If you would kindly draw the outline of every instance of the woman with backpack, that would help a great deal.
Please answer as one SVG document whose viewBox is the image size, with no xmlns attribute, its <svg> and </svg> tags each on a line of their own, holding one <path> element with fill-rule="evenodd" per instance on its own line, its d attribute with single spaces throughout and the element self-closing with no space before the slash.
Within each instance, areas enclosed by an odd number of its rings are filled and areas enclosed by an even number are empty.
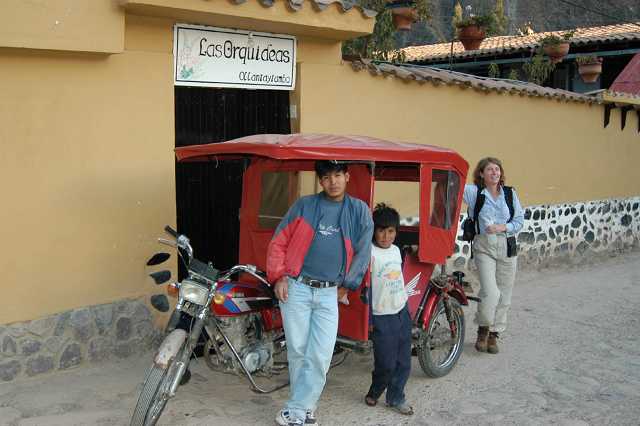
<svg viewBox="0 0 640 426">
<path fill-rule="evenodd" d="M 524 222 L 524 213 L 514 188 L 505 186 L 505 173 L 501 162 L 498 158 L 488 157 L 479 161 L 473 173 L 474 184 L 465 185 L 464 200 L 468 207 L 468 216 L 472 219 L 475 230 L 472 246 L 472 253 L 479 273 L 480 287 L 478 309 L 475 320 L 479 327 L 475 346 L 478 351 L 496 354 L 499 350 L 497 342 L 500 333 L 505 332 L 517 266 L 516 234 L 521 230 Z"/>
</svg>

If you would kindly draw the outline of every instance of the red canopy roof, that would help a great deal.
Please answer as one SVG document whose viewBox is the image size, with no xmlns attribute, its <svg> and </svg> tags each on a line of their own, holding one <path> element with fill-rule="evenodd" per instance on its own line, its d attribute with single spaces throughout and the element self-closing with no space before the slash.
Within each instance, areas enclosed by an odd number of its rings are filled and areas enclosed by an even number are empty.
<svg viewBox="0 0 640 426">
<path fill-rule="evenodd" d="M 295 134 L 289 135 L 267 134 L 244 137 L 225 142 L 182 147 L 175 149 L 178 160 L 193 159 L 224 155 L 251 155 L 283 160 L 294 159 L 303 159 L 316 160 L 321 159 L 344 160 L 380 161 L 393 162 L 450 164 L 457 168 L 462 174 L 466 174 L 469 165 L 459 154 L 452 150 L 425 144 L 416 144 L 401 142 L 393 142 L 365 136 L 347 136 L 320 134 Z"/>
</svg>

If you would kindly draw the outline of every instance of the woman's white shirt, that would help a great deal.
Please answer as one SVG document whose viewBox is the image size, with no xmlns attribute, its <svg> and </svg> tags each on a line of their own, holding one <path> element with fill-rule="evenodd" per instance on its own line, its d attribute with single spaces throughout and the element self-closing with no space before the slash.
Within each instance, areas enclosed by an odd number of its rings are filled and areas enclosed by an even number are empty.
<svg viewBox="0 0 640 426">
<path fill-rule="evenodd" d="M 510 212 L 505 197 L 503 188 L 501 187 L 497 198 L 494 199 L 490 192 L 487 188 L 483 188 L 481 192 L 486 197 L 478 218 L 480 233 L 484 234 L 487 226 L 494 224 L 506 224 L 506 231 L 508 235 L 512 235 L 516 234 L 522 229 L 524 222 L 524 212 L 515 189 L 513 189 L 513 200 L 514 214 L 513 218 L 509 222 Z M 468 217 L 473 216 L 477 195 L 477 186 L 472 184 L 465 185 L 463 197 L 465 202 L 468 206 Z"/>
</svg>

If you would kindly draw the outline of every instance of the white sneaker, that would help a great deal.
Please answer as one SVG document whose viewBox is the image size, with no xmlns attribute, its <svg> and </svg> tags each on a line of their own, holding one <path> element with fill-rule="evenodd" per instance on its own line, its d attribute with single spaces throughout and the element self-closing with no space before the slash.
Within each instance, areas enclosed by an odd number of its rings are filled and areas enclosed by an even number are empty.
<svg viewBox="0 0 640 426">
<path fill-rule="evenodd" d="M 276 423 L 281 426 L 304 426 L 304 422 L 301 420 L 292 418 L 288 409 L 281 409 L 275 419 Z"/>
</svg>

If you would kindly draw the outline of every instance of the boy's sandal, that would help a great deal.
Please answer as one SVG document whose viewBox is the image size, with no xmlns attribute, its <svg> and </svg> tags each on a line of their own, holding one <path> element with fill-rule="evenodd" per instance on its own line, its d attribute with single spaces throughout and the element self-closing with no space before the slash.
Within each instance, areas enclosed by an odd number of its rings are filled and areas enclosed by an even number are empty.
<svg viewBox="0 0 640 426">
<path fill-rule="evenodd" d="M 391 408 L 395 411 L 401 414 L 406 415 L 413 415 L 414 413 L 413 409 L 410 405 L 405 402 L 397 405 L 389 406 Z"/>
<path fill-rule="evenodd" d="M 365 404 L 372 407 L 377 405 L 377 400 L 370 396 L 365 396 Z"/>
</svg>

